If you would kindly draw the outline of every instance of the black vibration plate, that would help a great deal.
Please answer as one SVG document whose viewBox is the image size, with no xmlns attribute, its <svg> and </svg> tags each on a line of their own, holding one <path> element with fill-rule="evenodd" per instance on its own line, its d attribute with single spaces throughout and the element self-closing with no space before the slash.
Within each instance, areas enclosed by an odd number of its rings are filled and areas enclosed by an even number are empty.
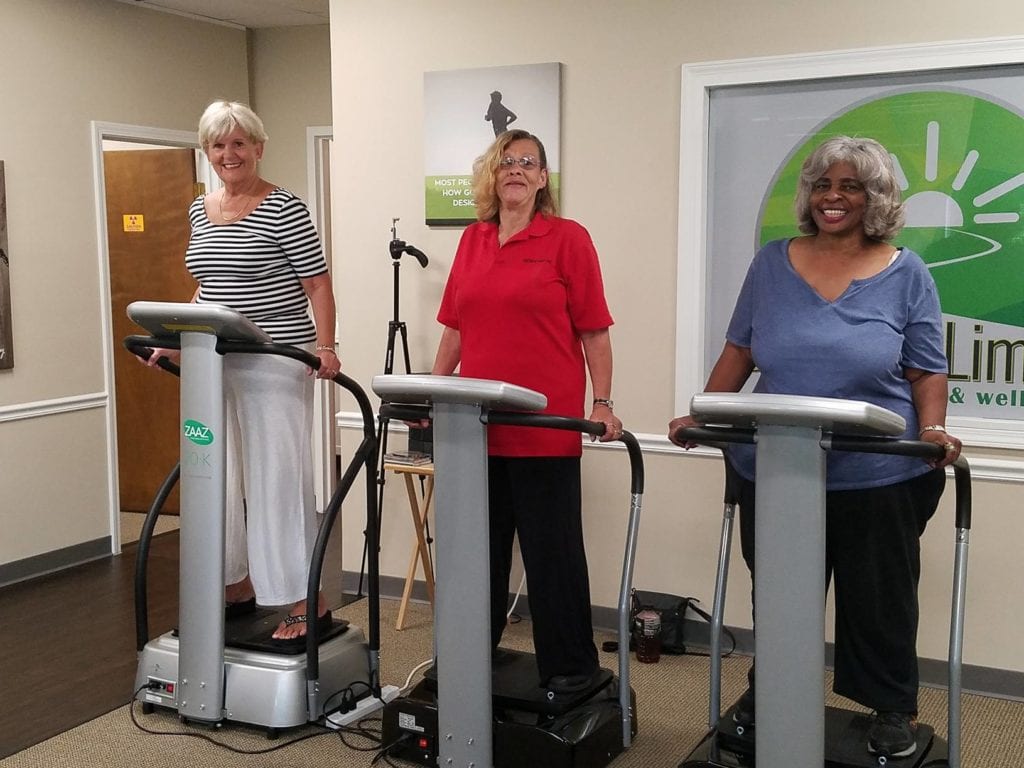
<svg viewBox="0 0 1024 768">
<path fill-rule="evenodd" d="M 618 680 L 613 680 L 588 700 L 559 716 L 502 708 L 495 710 L 493 736 L 493 767 L 501 768 L 602 768 L 623 752 L 622 721 L 618 698 Z M 430 766 L 438 765 L 438 715 L 435 695 L 424 679 L 407 696 L 396 699 L 386 706 L 383 713 L 382 740 L 391 756 Z M 637 733 L 635 694 L 630 690 L 630 723 L 631 737 Z"/>
<path fill-rule="evenodd" d="M 508 709 L 527 711 L 556 716 L 575 708 L 611 684 L 615 678 L 611 671 L 603 668 L 596 673 L 590 686 L 585 690 L 569 694 L 557 694 L 540 686 L 535 656 L 529 653 L 506 649 L 498 647 L 492 654 L 492 697 L 495 710 Z M 431 666 L 424 674 L 424 682 L 430 692 L 437 693 L 437 666 Z"/>
<path fill-rule="evenodd" d="M 278 624 L 288 615 L 287 611 L 257 608 L 253 611 L 225 620 L 225 646 L 230 647 L 285 656 L 303 654 L 307 651 L 305 637 L 295 639 L 290 641 L 274 640 L 271 636 Z M 349 626 L 348 620 L 334 618 L 330 628 L 318 634 L 318 645 L 323 643 L 346 632 Z M 173 628 L 173 636 L 178 637 L 178 628 Z"/>
<path fill-rule="evenodd" d="M 943 768 L 948 768 L 948 744 L 935 734 L 931 726 L 920 724 L 917 733 L 917 749 L 913 755 L 903 758 L 888 758 L 880 761 L 879 756 L 870 754 L 867 749 L 867 734 L 871 721 L 870 715 L 833 707 L 825 707 L 825 768 Z M 754 766 L 754 743 L 756 739 L 756 727 L 748 729 L 738 728 L 733 719 L 734 705 L 723 714 L 717 730 L 709 732 L 693 752 L 680 763 L 680 768 L 750 768 Z"/>
</svg>

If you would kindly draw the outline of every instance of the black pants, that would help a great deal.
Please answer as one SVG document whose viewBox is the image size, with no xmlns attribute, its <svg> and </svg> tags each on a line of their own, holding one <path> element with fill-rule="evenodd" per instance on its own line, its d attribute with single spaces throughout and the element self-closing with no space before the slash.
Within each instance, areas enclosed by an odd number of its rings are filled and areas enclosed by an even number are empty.
<svg viewBox="0 0 1024 768">
<path fill-rule="evenodd" d="M 582 526 L 580 464 L 579 457 L 532 457 L 520 458 L 490 457 L 489 462 L 491 616 L 492 644 L 497 647 L 505 627 L 514 536 L 517 532 L 526 573 L 535 650 L 542 684 L 555 675 L 590 674 L 597 666 L 597 652 L 593 640 L 589 581 Z"/>
<path fill-rule="evenodd" d="M 920 538 L 935 511 L 945 483 L 944 470 L 934 470 L 910 480 L 883 487 L 826 493 L 826 584 L 835 577 L 835 647 L 834 692 L 878 711 L 916 713 L 919 682 L 916 645 L 919 614 Z M 743 557 L 754 576 L 755 484 L 739 478 L 741 545 Z"/>
</svg>

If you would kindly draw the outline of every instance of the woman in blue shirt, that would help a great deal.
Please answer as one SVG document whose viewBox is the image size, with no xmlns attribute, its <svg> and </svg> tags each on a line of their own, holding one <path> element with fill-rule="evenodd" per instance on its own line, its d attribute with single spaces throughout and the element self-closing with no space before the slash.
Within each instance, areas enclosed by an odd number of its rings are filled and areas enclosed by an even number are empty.
<svg viewBox="0 0 1024 768">
<path fill-rule="evenodd" d="M 943 468 L 959 456 L 960 441 L 946 432 L 947 375 L 937 291 L 928 269 L 916 253 L 890 244 L 905 220 L 899 189 L 889 154 L 877 141 L 840 136 L 820 144 L 802 165 L 795 205 L 802 237 L 771 242 L 757 253 L 746 275 L 727 333 L 725 345 L 704 389 L 709 392 L 739 392 L 756 367 L 760 374 L 755 392 L 851 399 L 873 403 L 902 415 L 908 424 L 904 437 L 942 444 L 946 458 L 935 462 L 876 454 L 830 452 L 827 461 L 826 532 L 826 571 L 835 581 L 836 607 L 834 691 L 876 711 L 866 746 L 873 753 L 902 758 L 915 752 L 918 676 L 916 647 L 921 534 L 936 508 L 946 480 Z M 754 448 L 736 445 L 729 449 L 727 458 L 742 479 L 740 498 L 741 542 L 744 559 L 754 571 Z M 739 701 L 736 721 L 748 725 L 754 722 L 753 675 L 750 688 Z M 685 415 L 670 422 L 670 439 L 680 427 L 695 424 Z M 694 444 L 676 440 L 685 449 Z"/>
</svg>

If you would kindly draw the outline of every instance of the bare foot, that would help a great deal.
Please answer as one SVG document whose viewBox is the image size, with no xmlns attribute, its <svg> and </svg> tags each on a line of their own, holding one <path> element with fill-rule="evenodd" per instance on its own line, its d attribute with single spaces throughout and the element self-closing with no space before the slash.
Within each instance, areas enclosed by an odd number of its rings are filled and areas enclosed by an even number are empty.
<svg viewBox="0 0 1024 768">
<path fill-rule="evenodd" d="M 248 575 L 244 579 L 236 583 L 225 586 L 225 602 L 229 604 L 234 603 L 243 603 L 255 597 L 254 588 Z"/>
<path fill-rule="evenodd" d="M 301 621 L 290 623 L 282 621 L 272 635 L 272 639 L 287 640 L 304 637 L 306 633 L 306 627 L 305 616 L 307 612 L 305 600 L 301 600 L 293 606 L 288 617 L 304 617 Z M 318 604 L 317 617 L 324 616 L 327 612 L 326 601 L 321 591 L 318 595 Z"/>
</svg>

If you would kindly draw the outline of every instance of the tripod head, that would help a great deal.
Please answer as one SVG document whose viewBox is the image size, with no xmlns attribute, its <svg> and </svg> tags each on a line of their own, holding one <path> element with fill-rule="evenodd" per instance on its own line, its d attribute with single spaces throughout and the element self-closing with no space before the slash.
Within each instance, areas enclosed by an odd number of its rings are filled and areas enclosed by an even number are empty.
<svg viewBox="0 0 1024 768">
<path fill-rule="evenodd" d="M 389 244 L 389 251 L 392 259 L 397 262 L 403 254 L 408 254 L 412 256 L 417 260 L 421 267 L 425 268 L 428 264 L 428 258 L 423 252 L 401 240 L 397 236 L 397 222 L 401 219 L 393 217 L 391 230 L 392 238 Z"/>
</svg>

